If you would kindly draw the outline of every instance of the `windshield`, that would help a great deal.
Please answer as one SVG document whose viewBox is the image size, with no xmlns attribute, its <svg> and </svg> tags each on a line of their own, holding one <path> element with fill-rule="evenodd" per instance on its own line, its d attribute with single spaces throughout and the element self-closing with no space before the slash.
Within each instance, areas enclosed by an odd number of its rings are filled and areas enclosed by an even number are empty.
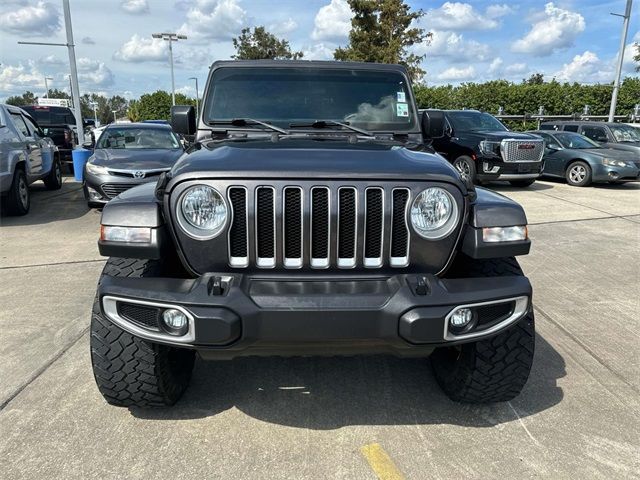
<svg viewBox="0 0 640 480">
<path fill-rule="evenodd" d="M 176 149 L 180 148 L 180 142 L 174 133 L 168 129 L 136 128 L 116 128 L 107 128 L 101 135 L 96 148 L 111 149 Z"/>
<path fill-rule="evenodd" d="M 640 142 L 640 130 L 636 128 L 626 125 L 618 125 L 614 126 L 609 126 L 617 142 Z"/>
<path fill-rule="evenodd" d="M 473 111 L 456 111 L 454 112 L 447 112 L 447 116 L 454 130 L 461 131 L 509 131 L 503 124 L 490 114 Z"/>
<path fill-rule="evenodd" d="M 554 135 L 564 148 L 578 149 L 582 149 L 601 148 L 599 144 L 588 138 L 582 135 L 575 133 L 563 132 L 559 132 Z"/>
<path fill-rule="evenodd" d="M 260 120 L 287 129 L 292 124 L 307 124 L 319 120 L 339 122 L 371 131 L 408 131 L 417 128 L 416 113 L 412 104 L 406 78 L 399 72 L 367 70 L 369 69 L 270 67 L 240 68 L 226 67 L 214 72 L 205 105 L 204 118 L 206 122 L 220 122 L 243 118 Z"/>
</svg>

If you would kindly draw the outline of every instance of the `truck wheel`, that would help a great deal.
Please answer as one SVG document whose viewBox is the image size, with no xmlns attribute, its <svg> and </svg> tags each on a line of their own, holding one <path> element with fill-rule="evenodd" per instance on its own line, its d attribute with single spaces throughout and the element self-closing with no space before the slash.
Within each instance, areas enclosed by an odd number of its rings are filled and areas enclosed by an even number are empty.
<svg viewBox="0 0 640 480">
<path fill-rule="evenodd" d="M 96 298 L 92 311 L 90 347 L 94 375 L 99 391 L 110 405 L 128 407 L 160 407 L 173 405 L 182 395 L 190 382 L 196 351 L 156 344 L 133 336 L 115 325 L 102 314 L 98 298 Z M 154 276 L 160 274 L 160 266 L 157 262 L 146 260 L 118 258 L 109 258 L 101 276 L 132 277 Z"/>
<path fill-rule="evenodd" d="M 22 168 L 16 168 L 13 178 L 12 184 L 7 196 L 7 213 L 11 215 L 20 216 L 26 215 L 29 211 L 30 207 L 30 194 L 26 174 Z"/>
<path fill-rule="evenodd" d="M 535 181 L 535 179 L 524 179 L 522 180 L 513 180 L 509 182 L 512 186 L 521 188 L 525 188 L 531 186 Z"/>
<path fill-rule="evenodd" d="M 47 189 L 52 190 L 56 190 L 61 188 L 62 184 L 62 172 L 60 162 L 58 158 L 54 158 L 51 170 L 47 176 L 43 180 L 45 185 Z"/>
<path fill-rule="evenodd" d="M 587 186 L 591 183 L 592 179 L 592 174 L 590 166 L 586 162 L 580 161 L 573 161 L 568 167 L 565 173 L 565 177 L 569 185 L 581 187 Z"/>
<path fill-rule="evenodd" d="M 467 156 L 459 156 L 453 163 L 453 165 L 460 174 L 463 179 L 468 179 L 475 184 L 476 181 L 476 168 L 475 163 L 471 157 Z"/>
<path fill-rule="evenodd" d="M 431 355 L 431 362 L 437 381 L 446 394 L 454 401 L 473 403 L 484 403 L 509 401 L 518 395 L 526 383 L 532 366 L 535 342 L 534 314 L 531 309 L 525 316 L 514 325 L 496 336 L 475 342 L 456 346 L 439 348 Z M 465 277 L 522 276 L 523 272 L 514 258 L 475 260 L 465 257 Z"/>
</svg>

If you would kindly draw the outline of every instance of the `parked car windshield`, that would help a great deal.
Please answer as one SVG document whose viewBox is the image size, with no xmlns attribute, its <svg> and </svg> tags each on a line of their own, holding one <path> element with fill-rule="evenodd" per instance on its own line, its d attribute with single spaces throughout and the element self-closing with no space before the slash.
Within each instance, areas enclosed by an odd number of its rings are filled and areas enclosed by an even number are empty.
<svg viewBox="0 0 640 480">
<path fill-rule="evenodd" d="M 405 131 L 417 129 L 416 113 L 412 104 L 406 78 L 399 72 L 362 69 L 334 68 L 256 67 L 252 68 L 224 67 L 214 72 L 204 110 L 204 120 L 209 123 L 228 121 L 234 119 L 247 118 L 259 120 L 287 129 L 292 124 L 308 124 L 317 120 L 336 121 L 372 131 Z"/>
<path fill-rule="evenodd" d="M 640 142 L 640 130 L 636 128 L 626 125 L 611 125 L 610 128 L 617 142 Z"/>
<path fill-rule="evenodd" d="M 566 132 L 558 132 L 554 134 L 554 135 L 564 148 L 579 149 L 583 149 L 602 148 L 600 145 L 587 137 L 576 133 Z"/>
<path fill-rule="evenodd" d="M 115 127 L 105 129 L 103 133 L 101 134 L 96 148 L 109 149 L 176 149 L 180 148 L 180 142 L 174 133 L 168 129 L 138 128 L 120 128 Z"/>
<path fill-rule="evenodd" d="M 486 113 L 473 111 L 456 111 L 454 112 L 447 112 L 447 116 L 454 130 L 463 131 L 506 131 L 508 130 L 501 122 L 491 115 Z"/>
</svg>

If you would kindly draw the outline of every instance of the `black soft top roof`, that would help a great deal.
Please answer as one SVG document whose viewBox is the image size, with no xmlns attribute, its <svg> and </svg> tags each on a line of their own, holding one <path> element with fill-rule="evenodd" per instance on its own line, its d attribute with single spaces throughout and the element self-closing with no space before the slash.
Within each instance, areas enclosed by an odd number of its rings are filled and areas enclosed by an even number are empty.
<svg viewBox="0 0 640 480">
<path fill-rule="evenodd" d="M 366 62 L 321 61 L 311 60 L 221 60 L 213 63 L 210 68 L 231 67 L 285 67 L 308 68 L 354 69 L 385 71 L 393 71 L 402 73 L 406 75 L 407 71 L 404 66 L 396 64 L 389 64 Z"/>
</svg>

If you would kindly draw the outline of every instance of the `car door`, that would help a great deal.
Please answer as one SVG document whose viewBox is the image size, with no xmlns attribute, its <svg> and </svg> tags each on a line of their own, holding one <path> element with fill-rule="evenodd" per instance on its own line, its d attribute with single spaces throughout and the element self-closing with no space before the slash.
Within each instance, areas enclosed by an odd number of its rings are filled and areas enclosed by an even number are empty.
<svg viewBox="0 0 640 480">
<path fill-rule="evenodd" d="M 25 149 L 28 163 L 26 172 L 30 184 L 42 171 L 42 150 L 41 143 L 35 138 L 27 125 L 25 118 L 21 113 L 12 111 L 11 110 L 10 115 L 12 122 L 17 130 L 21 134 Z"/>
<path fill-rule="evenodd" d="M 435 151 L 451 162 L 456 159 L 452 150 L 456 147 L 452 144 L 452 140 L 453 130 L 451 124 L 448 119 L 446 115 L 445 116 L 444 134 L 442 137 L 433 139 L 433 143 L 432 144 Z"/>
<path fill-rule="evenodd" d="M 562 175 L 564 170 L 564 162 L 561 148 L 559 141 L 552 135 L 548 133 L 536 132 L 536 135 L 540 136 L 545 140 L 544 169 L 544 174 L 555 175 Z M 549 148 L 553 146 L 558 148 Z"/>
<path fill-rule="evenodd" d="M 53 160 L 54 151 L 49 140 L 45 138 L 45 134 L 35 122 L 28 116 L 23 116 L 26 124 L 30 131 L 32 136 L 39 145 L 40 147 L 41 158 L 40 171 L 39 173 L 43 174 L 50 171 Z"/>
</svg>

